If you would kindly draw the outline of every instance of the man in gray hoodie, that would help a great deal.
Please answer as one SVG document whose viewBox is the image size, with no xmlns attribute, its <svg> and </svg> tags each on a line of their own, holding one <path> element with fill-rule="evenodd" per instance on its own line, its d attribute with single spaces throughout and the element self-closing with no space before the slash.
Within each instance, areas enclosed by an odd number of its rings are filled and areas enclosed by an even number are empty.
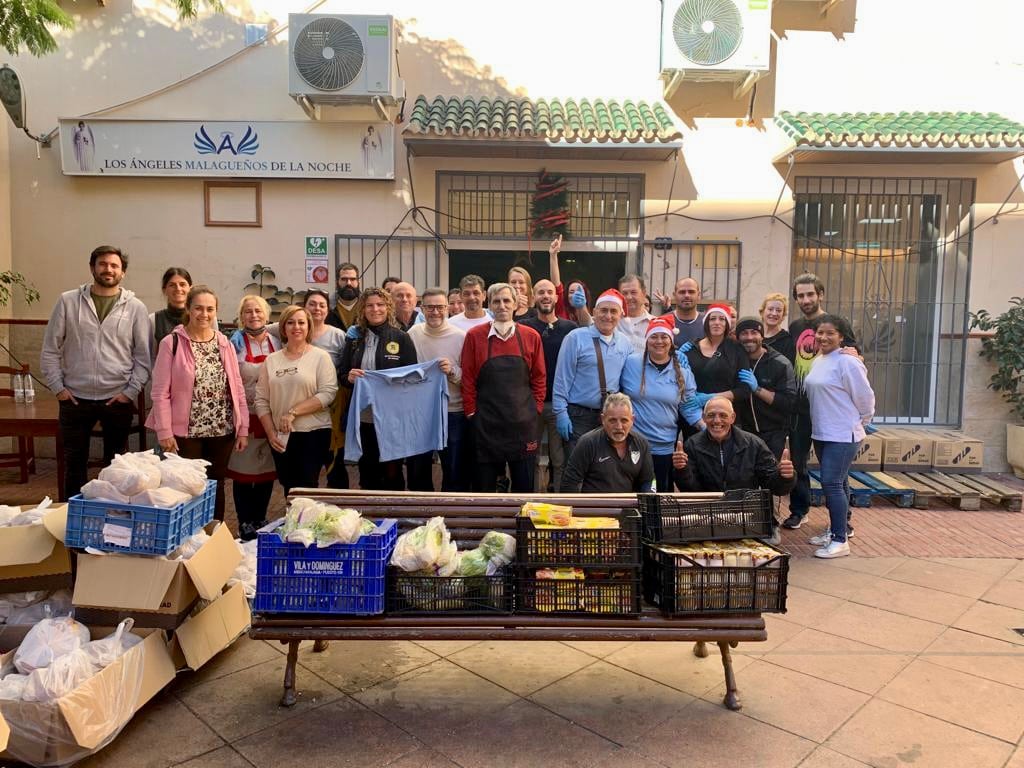
<svg viewBox="0 0 1024 768">
<path fill-rule="evenodd" d="M 90 434 L 98 420 L 102 428 L 104 464 L 109 464 L 115 453 L 125 450 L 133 416 L 133 404 L 150 377 L 149 321 L 146 307 L 131 291 L 120 287 L 128 265 L 127 255 L 114 246 L 104 245 L 93 250 L 89 261 L 93 282 L 62 294 L 53 311 L 47 327 L 41 354 L 41 371 L 47 385 L 59 401 L 59 419 L 66 468 L 64 488 L 65 498 L 75 495 L 86 481 Z"/>
</svg>

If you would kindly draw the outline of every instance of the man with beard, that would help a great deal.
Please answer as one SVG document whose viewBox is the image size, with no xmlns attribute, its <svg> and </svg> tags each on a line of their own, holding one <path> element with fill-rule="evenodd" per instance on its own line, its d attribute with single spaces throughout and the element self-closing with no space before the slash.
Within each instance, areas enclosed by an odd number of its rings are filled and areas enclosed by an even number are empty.
<svg viewBox="0 0 1024 768">
<path fill-rule="evenodd" d="M 520 321 L 520 324 L 528 326 L 538 332 L 541 336 L 545 360 L 547 381 L 543 412 L 540 417 L 541 436 L 546 431 L 548 442 L 549 486 L 552 491 L 559 489 L 565 462 L 565 451 L 563 441 L 557 430 L 556 422 L 552 407 L 553 381 L 559 352 L 566 335 L 577 327 L 577 323 L 557 317 L 555 310 L 557 302 L 557 288 L 551 280 L 541 279 L 534 285 L 534 298 L 537 315 Z M 538 487 L 537 491 L 545 490 Z"/>
<path fill-rule="evenodd" d="M 789 432 L 796 395 L 796 384 L 792 366 L 786 358 L 774 350 L 764 346 L 763 325 L 758 318 L 748 317 L 740 320 L 737 326 L 737 339 L 747 353 L 750 369 L 739 370 L 738 379 L 749 387 L 751 394 L 734 402 L 735 408 L 743 429 L 760 437 L 767 445 L 776 459 L 781 457 Z"/>
<path fill-rule="evenodd" d="M 149 378 L 151 370 L 148 314 L 145 306 L 131 291 L 120 287 L 128 266 L 128 258 L 117 247 L 106 245 L 93 250 L 89 261 L 93 281 L 61 295 L 47 325 L 41 356 L 41 371 L 47 385 L 59 402 L 59 427 L 63 440 L 65 467 L 64 498 L 75 495 L 86 481 L 91 431 L 98 420 L 102 429 L 104 466 L 109 464 L 116 453 L 125 451 L 134 411 L 133 404 Z"/>
<path fill-rule="evenodd" d="M 450 317 L 448 322 L 468 333 L 475 326 L 487 323 L 492 319 L 483 305 L 485 296 L 485 283 L 482 277 L 471 273 L 462 278 L 459 283 L 464 310 Z"/>
<path fill-rule="evenodd" d="M 763 488 L 778 496 L 789 492 L 794 482 L 794 467 L 785 448 L 778 463 L 766 444 L 758 437 L 734 426 L 736 416 L 731 402 L 724 397 L 714 396 L 705 406 L 702 417 L 707 429 L 690 437 L 683 446 L 677 442 L 673 457 L 673 466 L 676 483 L 682 491 L 700 492 Z"/>
<path fill-rule="evenodd" d="M 632 430 L 634 420 L 632 402 L 626 394 L 612 393 L 605 400 L 601 415 L 601 426 L 581 436 L 564 472 L 560 489 L 562 493 L 625 493 L 650 492 L 654 477 L 653 463 L 649 444 L 645 438 Z"/>
<path fill-rule="evenodd" d="M 338 268 L 336 276 L 337 289 L 335 306 L 327 316 L 325 323 L 345 331 L 355 322 L 355 305 L 359 296 L 360 288 L 359 270 L 353 263 L 343 263 Z"/>
<path fill-rule="evenodd" d="M 822 280 L 814 273 L 802 273 L 794 279 L 792 295 L 802 314 L 790 322 L 789 331 L 795 342 L 796 352 L 794 370 L 797 387 L 797 397 L 792 430 L 792 452 L 796 475 L 796 483 L 790 495 L 790 514 L 782 524 L 784 528 L 799 529 L 810 507 L 810 480 L 807 468 L 812 432 L 809 401 L 803 387 L 803 383 L 818 354 L 816 332 L 819 319 L 826 314 L 822 306 L 825 290 Z M 850 338 L 844 338 L 844 353 L 859 355 L 851 330 Z M 847 536 L 852 536 L 852 527 L 848 526 Z"/>
</svg>

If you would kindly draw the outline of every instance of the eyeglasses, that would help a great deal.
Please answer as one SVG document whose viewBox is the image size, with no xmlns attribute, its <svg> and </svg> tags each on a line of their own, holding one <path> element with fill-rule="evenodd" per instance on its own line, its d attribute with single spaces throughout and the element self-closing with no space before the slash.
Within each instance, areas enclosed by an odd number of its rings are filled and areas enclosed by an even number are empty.
<svg viewBox="0 0 1024 768">
<path fill-rule="evenodd" d="M 424 312 L 435 312 L 439 313 L 443 312 L 447 309 L 447 305 L 424 305 L 426 304 L 420 306 Z"/>
<path fill-rule="evenodd" d="M 276 377 L 282 377 L 286 375 L 295 375 L 298 371 L 297 367 L 293 366 L 293 367 L 282 369 L 277 370 L 275 373 Z"/>
</svg>

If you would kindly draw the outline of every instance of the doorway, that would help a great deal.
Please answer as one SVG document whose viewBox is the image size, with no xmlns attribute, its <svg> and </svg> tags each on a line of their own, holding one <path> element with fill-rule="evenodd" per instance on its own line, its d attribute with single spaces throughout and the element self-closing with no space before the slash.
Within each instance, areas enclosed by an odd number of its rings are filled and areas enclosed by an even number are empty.
<svg viewBox="0 0 1024 768">
<path fill-rule="evenodd" d="M 550 279 L 549 258 L 546 249 L 529 251 L 449 249 L 449 288 L 457 287 L 459 280 L 467 274 L 478 274 L 488 284 L 506 281 L 510 267 L 521 266 L 529 272 L 534 283 L 541 279 Z M 566 285 L 573 280 L 582 280 L 591 290 L 592 296 L 596 297 L 603 290 L 617 286 L 618 281 L 625 273 L 628 245 L 623 242 L 624 249 L 612 251 L 574 251 L 565 248 L 561 253 L 560 264 L 561 281 Z"/>
</svg>

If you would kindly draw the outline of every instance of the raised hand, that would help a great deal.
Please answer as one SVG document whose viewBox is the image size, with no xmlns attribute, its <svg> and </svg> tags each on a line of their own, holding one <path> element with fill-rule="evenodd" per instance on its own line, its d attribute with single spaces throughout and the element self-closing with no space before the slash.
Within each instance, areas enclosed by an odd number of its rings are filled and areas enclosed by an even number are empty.
<svg viewBox="0 0 1024 768">
<path fill-rule="evenodd" d="M 688 461 L 688 457 L 683 448 L 682 442 L 677 440 L 675 444 L 675 448 L 672 457 L 672 464 L 674 469 L 680 470 L 686 468 Z"/>
<path fill-rule="evenodd" d="M 793 478 L 795 473 L 794 466 L 790 458 L 790 452 L 788 447 L 782 451 L 779 463 L 779 470 L 781 477 L 788 480 Z"/>
</svg>

